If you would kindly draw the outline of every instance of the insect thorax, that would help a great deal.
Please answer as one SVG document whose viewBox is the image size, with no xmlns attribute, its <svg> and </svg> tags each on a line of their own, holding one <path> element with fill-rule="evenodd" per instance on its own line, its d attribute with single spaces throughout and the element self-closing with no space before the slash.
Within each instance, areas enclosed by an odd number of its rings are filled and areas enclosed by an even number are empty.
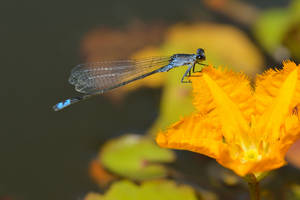
<svg viewBox="0 0 300 200">
<path fill-rule="evenodd" d="M 196 55 L 194 54 L 176 54 L 171 57 L 170 64 L 174 66 L 172 67 L 177 67 L 190 64 L 193 63 L 195 63 L 196 59 Z"/>
</svg>

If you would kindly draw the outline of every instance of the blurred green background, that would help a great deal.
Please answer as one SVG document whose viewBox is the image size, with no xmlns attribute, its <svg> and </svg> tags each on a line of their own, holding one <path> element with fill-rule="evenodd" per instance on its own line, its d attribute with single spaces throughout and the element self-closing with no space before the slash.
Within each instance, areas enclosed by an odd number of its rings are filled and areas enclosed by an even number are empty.
<svg viewBox="0 0 300 200">
<path fill-rule="evenodd" d="M 0 32 L 2 98 L 0 153 L 0 200 L 15 199 L 80 199 L 89 191 L 100 190 L 90 177 L 88 170 L 90 161 L 96 158 L 100 147 L 105 141 L 126 133 L 145 134 L 152 126 L 159 115 L 162 88 L 142 87 L 125 95 L 117 90 L 111 94 L 96 97 L 60 112 L 53 112 L 52 105 L 65 98 L 78 95 L 67 81 L 70 71 L 74 65 L 96 59 L 127 58 L 148 46 L 160 46 L 165 40 L 165 34 L 169 27 L 181 23 L 185 24 L 212 23 L 231 25 L 242 31 L 258 50 L 263 59 L 264 67 L 280 66 L 282 58 L 292 58 L 299 63 L 299 43 L 300 21 L 295 20 L 299 16 L 289 16 L 293 12 L 288 9 L 292 2 L 288 0 L 271 0 L 239 1 L 255 11 L 246 19 L 238 18 L 239 14 L 243 16 L 243 10 L 235 10 L 225 9 L 203 1 L 156 0 L 148 1 L 129 0 L 125 1 L 120 0 L 62 1 L 2 1 L 0 16 L 1 25 Z M 204 167 L 211 166 L 214 161 L 190 152 L 177 152 L 179 158 L 173 167 L 191 177 L 196 176 L 203 179 L 198 181 L 203 183 L 208 179 L 209 171 L 200 171 Z M 290 181 L 300 183 L 300 170 L 290 165 L 279 170 Z M 274 15 L 261 14 L 273 8 Z M 236 194 L 239 200 L 246 196 Z M 300 13 L 300 9 L 296 7 L 295 13 Z M 229 44 L 226 54 L 231 51 Z M 205 186 L 213 191 L 213 186 Z M 241 62 L 250 63 L 249 59 Z M 267 35 L 275 35 L 273 39 Z M 226 198 L 227 192 L 222 193 Z M 270 18 L 276 20 L 269 22 Z M 210 51 L 206 48 L 208 56 Z M 234 57 L 240 56 L 235 53 Z M 258 68 L 263 66 L 253 66 Z"/>
</svg>

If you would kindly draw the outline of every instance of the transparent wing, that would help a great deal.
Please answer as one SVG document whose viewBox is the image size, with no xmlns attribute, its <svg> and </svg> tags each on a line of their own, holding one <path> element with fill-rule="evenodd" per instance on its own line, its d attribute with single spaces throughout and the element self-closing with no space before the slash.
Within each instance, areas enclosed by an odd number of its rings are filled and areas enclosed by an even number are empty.
<svg viewBox="0 0 300 200">
<path fill-rule="evenodd" d="M 108 61 L 91 63 L 81 64 L 76 66 L 71 72 L 69 79 L 70 84 L 75 86 L 76 91 L 83 93 L 89 94 L 96 93 L 102 93 L 106 91 L 126 84 L 130 82 L 149 75 L 154 71 L 163 67 L 169 64 L 170 57 L 154 57 L 140 60 L 124 60 Z"/>
</svg>

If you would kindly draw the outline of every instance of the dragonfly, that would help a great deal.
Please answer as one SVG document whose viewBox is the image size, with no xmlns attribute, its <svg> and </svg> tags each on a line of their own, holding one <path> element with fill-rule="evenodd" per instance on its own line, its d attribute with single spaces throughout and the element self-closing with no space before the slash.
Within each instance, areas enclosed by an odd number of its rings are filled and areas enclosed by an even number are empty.
<svg viewBox="0 0 300 200">
<path fill-rule="evenodd" d="M 69 83 L 75 86 L 75 90 L 85 95 L 72 97 L 60 102 L 53 106 L 53 110 L 57 111 L 61 110 L 69 106 L 87 99 L 93 96 L 98 95 L 119 87 L 123 86 L 132 82 L 160 72 L 166 72 L 174 68 L 185 66 L 189 66 L 182 77 L 181 82 L 184 83 L 191 82 L 184 79 L 195 72 L 195 65 L 197 64 L 206 66 L 207 65 L 202 63 L 206 58 L 204 48 L 198 48 L 195 54 L 175 54 L 171 56 L 163 57 L 156 57 L 133 60 L 121 60 L 103 61 L 91 63 L 79 64 L 72 69 L 69 79 Z"/>
</svg>

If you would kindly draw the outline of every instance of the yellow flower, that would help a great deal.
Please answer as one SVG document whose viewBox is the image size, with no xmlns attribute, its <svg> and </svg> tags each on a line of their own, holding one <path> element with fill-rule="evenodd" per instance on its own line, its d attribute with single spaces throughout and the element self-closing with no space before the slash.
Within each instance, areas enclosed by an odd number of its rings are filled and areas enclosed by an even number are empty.
<svg viewBox="0 0 300 200">
<path fill-rule="evenodd" d="M 263 74 L 258 76 L 255 83 L 255 88 L 251 87 L 251 83 L 244 74 L 214 68 L 211 66 L 204 69 L 202 73 L 195 74 L 199 77 L 191 77 L 194 97 L 193 103 L 197 110 L 193 115 L 184 118 L 170 127 L 167 131 L 159 133 L 156 139 L 157 143 L 162 147 L 187 150 L 206 155 L 213 158 L 222 165 L 232 170 L 239 175 L 242 176 L 252 173 L 257 175 L 263 172 L 278 168 L 285 164 L 284 157 L 288 149 L 300 135 L 300 129 L 299 116 L 298 112 L 300 103 L 300 73 L 299 66 L 289 61 L 284 63 L 284 68 L 281 70 L 269 70 Z"/>
</svg>

